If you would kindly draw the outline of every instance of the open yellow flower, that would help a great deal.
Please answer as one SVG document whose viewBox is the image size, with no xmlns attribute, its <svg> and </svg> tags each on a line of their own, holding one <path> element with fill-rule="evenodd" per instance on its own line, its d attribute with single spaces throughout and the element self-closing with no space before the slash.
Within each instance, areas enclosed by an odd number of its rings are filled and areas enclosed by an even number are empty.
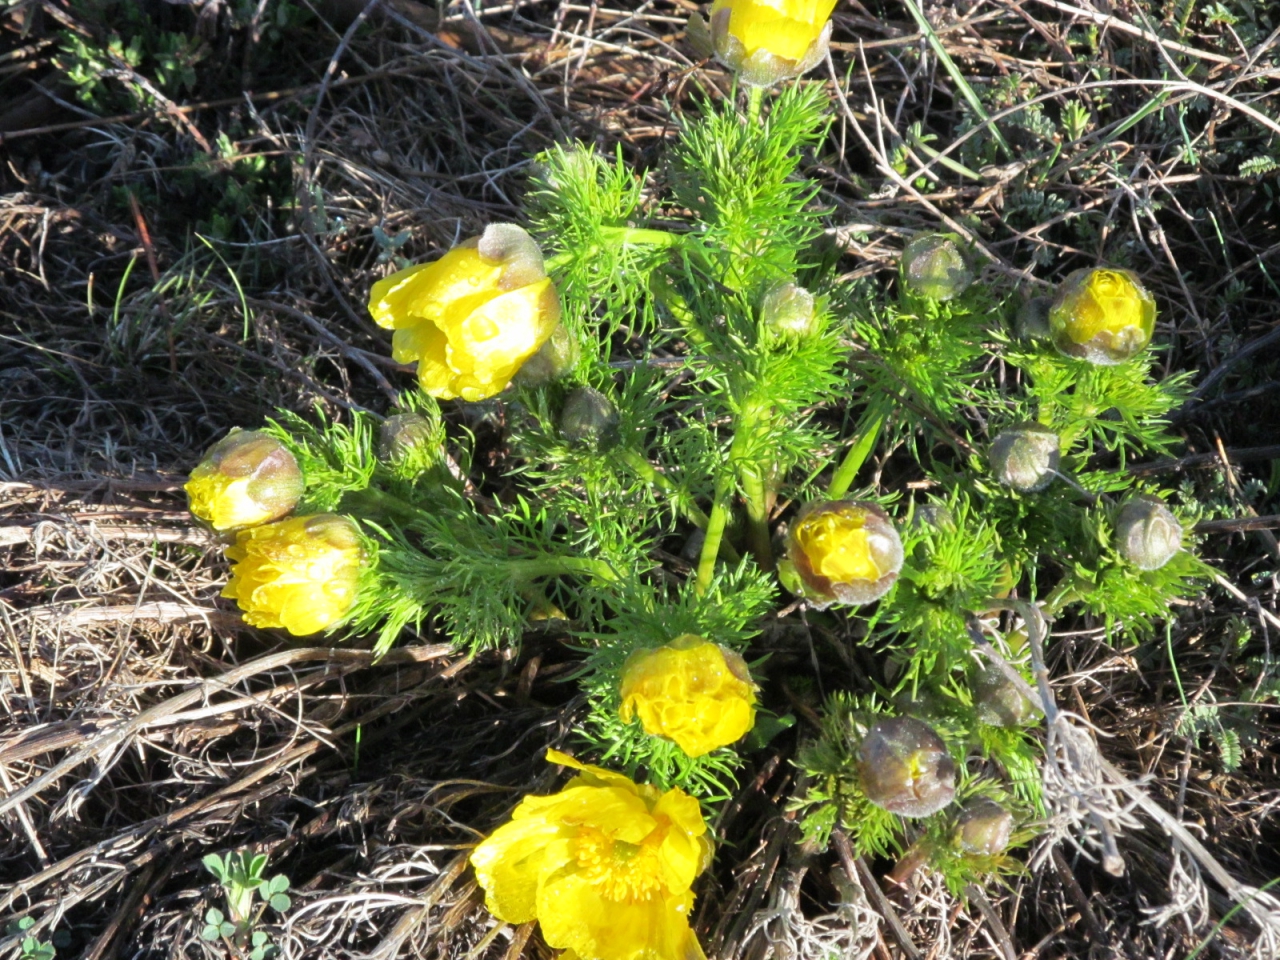
<svg viewBox="0 0 1280 960">
<path fill-rule="evenodd" d="M 674 740 L 689 757 L 698 757 L 741 738 L 755 725 L 755 693 L 745 661 L 740 655 L 694 635 L 684 635 L 659 648 L 639 650 L 630 656 L 623 670 L 620 717 L 626 723 L 638 716 L 646 733 Z"/>
<path fill-rule="evenodd" d="M 546 943 L 584 960 L 705 960 L 689 922 L 693 880 L 709 865 L 712 849 L 698 801 L 677 788 L 664 793 L 602 768 L 584 765 L 559 751 L 548 750 L 547 760 L 582 771 L 559 792 L 550 796 L 528 796 L 516 807 L 511 819 L 475 848 L 471 860 L 491 914 L 510 924 L 538 920 Z"/>
<path fill-rule="evenodd" d="M 373 284 L 368 309 L 382 327 L 393 329 L 393 357 L 400 363 L 418 362 L 418 379 L 424 392 L 439 399 L 483 400 L 505 390 L 520 367 L 543 347 L 557 327 L 561 313 L 558 293 L 546 273 L 540 249 L 524 230 L 512 224 L 493 224 L 479 237 L 465 241 L 434 262 L 411 267 Z"/>
<path fill-rule="evenodd" d="M 1050 335 L 1056 348 L 1065 355 L 1100 365 L 1114 365 L 1132 358 L 1149 344 L 1154 330 L 1156 307 L 1154 299 L 1130 270 L 1095 268 L 1073 271 L 1062 284 L 1049 310 Z"/>
<path fill-rule="evenodd" d="M 304 490 L 304 479 L 294 456 L 278 439 L 261 432 L 236 429 L 209 449 L 184 486 L 192 514 L 220 532 L 266 523 L 288 514 L 296 505 Z"/>
<path fill-rule="evenodd" d="M 297 517 L 240 531 L 235 544 L 225 549 L 226 556 L 233 562 L 232 575 L 221 596 L 236 599 L 249 625 L 270 628 L 283 628 L 297 636 L 313 634 L 342 622 L 355 604 L 363 551 L 358 531 L 352 520 L 331 513 Z"/>
<path fill-rule="evenodd" d="M 888 516 L 880 507 L 872 503 L 852 501 L 828 501 L 807 506 L 790 528 L 787 540 L 787 558 L 780 567 L 790 589 L 804 596 L 820 610 L 833 603 L 864 604 L 877 599 L 889 590 L 896 579 L 903 563 L 903 553 L 901 541 Z"/>
<path fill-rule="evenodd" d="M 816 66 L 827 53 L 831 31 L 830 16 L 837 0 L 715 0 L 711 8 L 709 25 L 696 15 L 690 20 L 690 35 L 696 44 L 709 47 L 718 59 L 738 74 L 744 83 L 756 86 L 770 86 L 784 79 L 799 76 Z"/>
</svg>

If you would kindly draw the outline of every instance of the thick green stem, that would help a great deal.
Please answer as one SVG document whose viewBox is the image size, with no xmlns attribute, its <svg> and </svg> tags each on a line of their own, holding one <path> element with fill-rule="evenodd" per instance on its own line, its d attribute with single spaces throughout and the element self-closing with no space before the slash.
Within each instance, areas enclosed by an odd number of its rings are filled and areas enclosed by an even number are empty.
<svg viewBox="0 0 1280 960">
<path fill-rule="evenodd" d="M 352 490 L 344 493 L 337 508 L 337 512 L 353 514 L 361 518 L 377 519 L 381 517 L 402 524 L 409 524 L 422 519 L 431 512 L 386 492 L 375 488 L 366 488 L 362 490 Z"/>
<path fill-rule="evenodd" d="M 772 551 L 771 536 L 768 523 L 769 500 L 765 476 L 760 464 L 743 464 L 740 473 L 740 477 L 746 506 L 748 525 L 748 540 L 752 552 L 761 568 L 766 571 L 772 570 L 774 565 Z"/>
<path fill-rule="evenodd" d="M 682 243 L 682 235 L 656 229 L 624 227 L 604 227 L 601 231 L 602 236 L 607 240 L 625 245 L 674 246 Z"/>
<path fill-rule="evenodd" d="M 892 405 L 888 398 L 880 397 L 873 401 L 867 408 L 859 422 L 857 435 L 835 473 L 828 490 L 828 500 L 838 500 L 844 497 L 856 478 L 858 472 L 874 448 Z"/>
<path fill-rule="evenodd" d="M 656 229 L 606 226 L 601 229 L 601 237 L 606 243 L 621 247 L 626 245 L 667 247 L 676 246 L 683 242 L 682 235 Z M 545 260 L 544 266 L 548 274 L 554 273 L 566 266 L 574 259 L 574 254 L 568 251 L 564 251 Z M 585 257 L 595 256 L 598 252 L 598 247 L 594 245 L 586 251 Z"/>
<path fill-rule="evenodd" d="M 716 483 L 713 503 L 699 560 L 697 571 L 696 593 L 703 596 L 714 578 L 714 568 L 728 519 L 728 498 L 732 483 L 733 473 L 732 469 L 724 469 Z"/>
<path fill-rule="evenodd" d="M 712 507 L 697 571 L 697 591 L 700 596 L 708 589 L 714 576 L 714 568 L 727 523 L 734 480 L 741 475 L 748 504 L 748 511 L 759 523 L 754 523 L 751 537 L 752 549 L 762 567 L 770 570 L 772 563 L 767 524 L 767 497 L 763 481 L 765 466 L 747 462 L 746 455 L 760 428 L 762 419 L 767 415 L 768 407 L 750 397 L 743 405 L 735 426 L 734 436 L 727 459 L 717 478 Z M 748 474 L 754 474 L 756 484 L 753 489 L 749 487 Z M 757 538 L 763 539 L 762 548 Z"/>
<path fill-rule="evenodd" d="M 531 580 L 543 577 L 569 575 L 590 577 L 607 582 L 617 582 L 619 576 L 605 560 L 575 557 L 549 557 L 525 560 L 513 560 L 509 562 L 509 569 L 513 577 L 519 580 Z"/>
<path fill-rule="evenodd" d="M 679 507 L 689 520 L 701 529 L 705 530 L 710 519 L 694 502 L 688 491 L 657 470 L 654 466 L 633 450 L 624 450 L 621 458 L 647 482 L 675 499 Z"/>
<path fill-rule="evenodd" d="M 753 85 L 749 85 L 748 90 L 747 122 L 754 125 L 759 122 L 761 113 L 764 94 L 764 87 Z"/>
</svg>

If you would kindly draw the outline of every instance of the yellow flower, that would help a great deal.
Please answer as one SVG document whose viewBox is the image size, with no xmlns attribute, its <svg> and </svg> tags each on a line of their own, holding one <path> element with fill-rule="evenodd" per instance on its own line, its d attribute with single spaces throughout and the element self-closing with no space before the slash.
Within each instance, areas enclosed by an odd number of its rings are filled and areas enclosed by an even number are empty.
<svg viewBox="0 0 1280 960">
<path fill-rule="evenodd" d="M 674 740 L 689 757 L 697 757 L 742 738 L 753 726 L 755 718 L 755 694 L 745 662 L 740 655 L 694 635 L 683 635 L 665 646 L 633 652 L 623 669 L 620 717 L 627 724 L 638 715 L 646 733 Z"/>
<path fill-rule="evenodd" d="M 689 922 L 693 881 L 709 864 L 712 850 L 698 801 L 676 788 L 664 793 L 602 768 L 584 765 L 559 751 L 548 750 L 547 760 L 583 771 L 553 796 L 526 796 L 507 823 L 478 845 L 470 858 L 491 913 L 508 924 L 538 920 L 546 943 L 584 960 L 705 960 Z"/>
<path fill-rule="evenodd" d="M 711 8 L 709 25 L 696 14 L 690 21 L 690 35 L 695 44 L 709 49 L 723 63 L 738 74 L 744 83 L 756 86 L 770 86 L 784 79 L 801 75 L 816 66 L 827 53 L 831 30 L 830 18 L 836 0 L 715 0 Z"/>
<path fill-rule="evenodd" d="M 1050 308 L 1049 315 L 1050 334 L 1057 349 L 1065 355 L 1099 365 L 1114 365 L 1130 359 L 1147 346 L 1153 334 L 1156 312 L 1155 300 L 1133 274 L 1126 270 L 1095 268 L 1078 270 L 1069 275 L 1061 286 Z"/>
<path fill-rule="evenodd" d="M 876 599 L 888 591 L 898 576 L 903 560 L 901 541 L 887 514 L 875 504 L 855 501 L 830 501 L 807 506 L 790 529 L 787 544 L 787 558 L 779 568 L 789 589 L 803 596 L 821 610 L 832 603 L 864 604 Z"/>
<path fill-rule="evenodd" d="M 220 532 L 261 524 L 284 516 L 295 507 L 304 490 L 304 480 L 294 456 L 279 440 L 263 432 L 234 429 L 231 433 L 209 449 L 185 486 L 191 513 Z"/>
<path fill-rule="evenodd" d="M 267 628 L 283 628 L 297 636 L 313 634 L 342 622 L 355 604 L 363 554 L 358 528 L 347 517 L 317 513 L 240 531 L 235 544 L 225 549 L 226 556 L 233 562 L 231 578 L 221 596 L 235 599 L 245 615 L 246 624 Z"/>
<path fill-rule="evenodd" d="M 370 296 L 369 311 L 382 327 L 393 329 L 393 356 L 399 363 L 417 362 L 421 388 L 434 398 L 479 401 L 505 390 L 518 369 L 546 344 L 560 321 L 560 297 L 545 271 L 542 255 L 532 238 L 519 226 L 493 223 L 480 237 L 463 242 L 436 261 L 408 268 L 374 284 Z"/>
</svg>

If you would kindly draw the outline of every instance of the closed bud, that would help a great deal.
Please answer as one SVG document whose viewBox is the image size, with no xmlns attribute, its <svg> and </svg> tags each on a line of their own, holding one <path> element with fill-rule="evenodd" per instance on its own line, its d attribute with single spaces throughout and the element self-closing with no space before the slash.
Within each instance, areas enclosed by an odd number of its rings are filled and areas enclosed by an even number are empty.
<svg viewBox="0 0 1280 960">
<path fill-rule="evenodd" d="M 221 595 L 236 600 L 244 615 L 245 622 L 253 626 L 284 629 L 296 636 L 310 635 L 341 623 L 354 608 L 364 555 L 360 535 L 353 520 L 329 513 L 297 517 L 240 531 L 234 545 L 226 548 L 225 553 L 232 562 L 231 577 Z"/>
<path fill-rule="evenodd" d="M 1156 302 L 1132 272 L 1118 269 L 1094 268 L 1073 271 L 1061 285 L 1049 311 L 1050 333 L 1055 347 L 1064 355 L 1099 365 L 1114 365 L 1131 359 L 1147 346 L 1153 334 L 1156 315 Z"/>
<path fill-rule="evenodd" d="M 537 387 L 558 379 L 573 371 L 579 361 L 580 351 L 577 340 L 563 323 L 559 323 L 542 347 L 520 367 L 512 380 L 521 387 Z"/>
<path fill-rule="evenodd" d="M 483 400 L 505 390 L 520 367 L 540 350 L 559 324 L 561 311 L 558 293 L 547 276 L 541 252 L 527 232 L 514 224 L 492 224 L 478 237 L 465 241 L 434 262 L 413 266 L 375 283 L 370 293 L 369 311 L 380 325 L 393 330 L 393 356 L 400 363 L 418 362 L 418 380 L 425 393 L 440 399 Z"/>
<path fill-rule="evenodd" d="M 379 427 L 377 452 L 379 458 L 389 465 L 399 474 L 413 476 L 426 471 L 438 463 L 442 452 L 440 430 L 432 420 L 418 413 L 409 412 L 390 416 Z"/>
<path fill-rule="evenodd" d="M 237 428 L 209 449 L 184 486 L 192 514 L 219 532 L 227 532 L 276 520 L 292 511 L 304 492 L 304 479 L 294 456 L 277 438 L 259 431 L 244 431 Z"/>
<path fill-rule="evenodd" d="M 1003 484 L 1024 493 L 1039 491 L 1047 487 L 1055 476 L 1060 460 L 1060 441 L 1058 435 L 1048 428 L 1033 422 L 1025 422 L 1009 427 L 996 436 L 990 447 L 989 458 L 994 475 Z"/>
<path fill-rule="evenodd" d="M 911 519 L 911 529 L 945 531 L 954 530 L 956 526 L 954 514 L 945 504 L 934 501 L 924 501 L 915 504 Z"/>
<path fill-rule="evenodd" d="M 626 660 L 621 683 L 621 720 L 628 723 L 638 716 L 646 733 L 672 740 L 690 757 L 697 757 L 741 739 L 754 726 L 756 694 L 745 661 L 738 653 L 693 635 L 684 635 L 661 647 L 636 651 Z"/>
<path fill-rule="evenodd" d="M 808 290 L 793 283 L 787 282 L 775 285 L 766 292 L 761 301 L 760 314 L 761 326 L 767 331 L 779 339 L 800 340 L 816 331 L 817 323 L 815 298 Z"/>
<path fill-rule="evenodd" d="M 1020 338 L 1028 340 L 1043 340 L 1050 336 L 1049 314 L 1053 300 L 1048 297 L 1033 297 L 1024 303 L 1018 311 L 1015 324 L 1017 334 Z"/>
<path fill-rule="evenodd" d="M 837 0 L 715 0 L 711 7 L 709 24 L 696 14 L 690 20 L 688 33 L 695 47 L 705 54 L 713 54 L 726 66 L 738 74 L 743 83 L 754 86 L 770 86 L 783 80 L 801 75 L 814 67 L 827 55 L 831 31 L 830 16 Z"/>
<path fill-rule="evenodd" d="M 583 385 L 573 390 L 566 400 L 559 421 L 559 431 L 563 439 L 572 446 L 586 447 L 603 452 L 616 445 L 620 438 L 620 419 L 617 409 L 607 396 L 592 387 Z"/>
<path fill-rule="evenodd" d="M 980 797 L 971 800 L 966 804 L 957 820 L 954 834 L 957 847 L 963 854 L 992 857 L 999 856 L 1008 848 L 1014 821 L 1013 815 L 1001 805 L 988 798 Z"/>
<path fill-rule="evenodd" d="M 951 802 L 955 793 L 956 765 L 940 736 L 928 725 L 912 717 L 884 718 L 870 728 L 857 749 L 856 767 L 863 792 L 871 802 L 893 813 L 908 817 L 924 817 L 936 812 Z"/>
<path fill-rule="evenodd" d="M 1182 541 L 1182 527 L 1164 502 L 1155 497 L 1139 495 L 1132 498 L 1125 503 L 1117 516 L 1115 527 L 1116 550 L 1125 560 L 1142 570 L 1149 571 L 1160 569 L 1179 551 Z"/>
<path fill-rule="evenodd" d="M 990 726 L 1003 727 L 1017 727 L 1029 722 L 1039 715 L 1038 709 L 1004 673 L 996 664 L 989 664 L 976 676 L 974 684 L 974 704 L 978 720 Z"/>
<path fill-rule="evenodd" d="M 806 598 L 819 610 L 833 603 L 860 605 L 871 602 L 886 594 L 896 580 L 903 563 L 902 543 L 887 513 L 876 504 L 856 501 L 827 501 L 807 505 L 790 527 L 786 541 L 787 565 L 783 584 Z"/>
<path fill-rule="evenodd" d="M 949 300 L 963 293 L 973 281 L 974 273 L 968 253 L 957 235 L 946 233 L 929 233 L 916 236 L 906 245 L 901 258 L 900 270 L 902 281 L 910 292 L 916 296 L 941 301 Z"/>
</svg>

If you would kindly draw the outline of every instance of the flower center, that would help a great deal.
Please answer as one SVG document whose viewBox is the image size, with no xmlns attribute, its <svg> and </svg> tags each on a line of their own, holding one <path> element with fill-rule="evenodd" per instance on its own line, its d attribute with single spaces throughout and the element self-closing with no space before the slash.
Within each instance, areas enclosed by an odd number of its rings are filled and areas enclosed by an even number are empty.
<svg viewBox="0 0 1280 960">
<path fill-rule="evenodd" d="M 657 850 L 664 832 L 662 828 L 655 829 L 639 845 L 616 839 L 596 827 L 584 826 L 579 829 L 575 842 L 575 856 L 580 874 L 599 888 L 605 898 L 614 902 L 648 900 L 662 891 L 661 866 Z"/>
</svg>

